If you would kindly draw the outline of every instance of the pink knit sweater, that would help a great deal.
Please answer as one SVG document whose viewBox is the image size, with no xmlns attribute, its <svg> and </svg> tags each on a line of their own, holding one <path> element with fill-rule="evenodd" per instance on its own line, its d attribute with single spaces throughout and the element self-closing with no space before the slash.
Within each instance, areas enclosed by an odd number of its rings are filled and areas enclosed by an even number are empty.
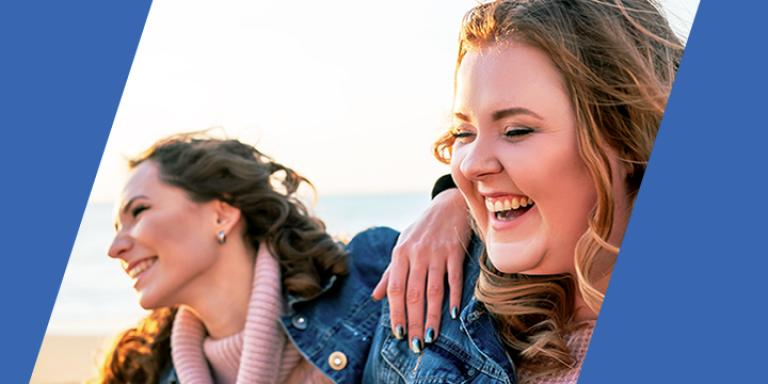
<svg viewBox="0 0 768 384">
<path fill-rule="evenodd" d="M 260 254 L 256 259 L 250 302 L 247 314 L 245 328 L 237 334 L 217 340 L 208 337 L 204 325 L 191 310 L 182 307 L 177 314 L 171 334 L 172 359 L 180 381 L 185 384 L 302 383 L 331 383 L 316 367 L 305 360 L 287 338 L 279 323 L 283 305 L 281 297 L 280 272 L 276 259 L 267 254 Z"/>
<path fill-rule="evenodd" d="M 518 373 L 518 378 L 521 382 L 540 384 L 576 384 L 579 376 L 580 372 L 595 326 L 595 321 L 587 321 L 565 336 L 565 341 L 571 352 L 572 357 L 576 360 L 576 365 L 571 369 L 560 372 L 557 374 L 539 378 L 529 382 L 530 373 L 524 369 L 520 369 Z"/>
</svg>

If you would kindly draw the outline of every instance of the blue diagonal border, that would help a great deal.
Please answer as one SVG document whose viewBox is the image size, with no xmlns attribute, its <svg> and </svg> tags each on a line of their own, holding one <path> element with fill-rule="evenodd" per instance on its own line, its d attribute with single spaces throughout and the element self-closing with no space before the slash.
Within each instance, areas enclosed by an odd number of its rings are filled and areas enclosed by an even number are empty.
<svg viewBox="0 0 768 384">
<path fill-rule="evenodd" d="M 99 162 L 151 3 L 142 0 L 119 1 L 92 0 L 88 1 L 29 1 L 3 2 L 0 9 L 0 125 L 2 129 L 0 159 L 0 200 L 4 207 L 0 221 L 0 248 L 3 276 L 0 280 L 0 293 L 3 299 L 0 321 L 5 347 L 0 349 L 1 381 L 9 383 L 28 382 Z"/>
<path fill-rule="evenodd" d="M 766 326 L 768 252 L 766 248 L 768 207 L 766 192 L 768 127 L 766 91 L 768 87 L 765 18 L 768 7 L 764 2 L 729 2 L 701 1 L 684 57 L 641 191 L 639 195 L 579 383 L 747 383 L 766 382 Z"/>
</svg>

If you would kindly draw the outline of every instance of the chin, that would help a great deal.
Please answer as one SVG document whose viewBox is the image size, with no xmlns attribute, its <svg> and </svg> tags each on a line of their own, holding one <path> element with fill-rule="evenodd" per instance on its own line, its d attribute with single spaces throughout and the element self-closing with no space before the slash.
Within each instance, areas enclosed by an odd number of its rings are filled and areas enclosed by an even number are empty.
<svg viewBox="0 0 768 384">
<path fill-rule="evenodd" d="M 143 309 L 148 310 L 153 310 L 157 308 L 153 303 L 145 301 L 140 299 L 139 302 L 139 304 Z"/>
<path fill-rule="evenodd" d="M 164 307 L 161 303 L 159 303 L 157 299 L 150 294 L 145 293 L 141 291 L 139 298 L 139 304 L 143 309 L 148 310 L 152 310 Z"/>
<path fill-rule="evenodd" d="M 507 274 L 512 274 L 525 273 L 534 270 L 539 265 L 541 260 L 539 258 L 525 257 L 511 257 L 504 253 L 500 255 L 489 246 L 488 255 L 490 261 L 499 272 Z"/>
<path fill-rule="evenodd" d="M 542 264 L 544 252 L 536 251 L 535 242 L 528 241 L 502 242 L 493 240 L 493 235 L 492 233 L 486 244 L 486 248 L 489 260 L 498 271 L 506 274 L 527 273 L 534 270 Z"/>
</svg>

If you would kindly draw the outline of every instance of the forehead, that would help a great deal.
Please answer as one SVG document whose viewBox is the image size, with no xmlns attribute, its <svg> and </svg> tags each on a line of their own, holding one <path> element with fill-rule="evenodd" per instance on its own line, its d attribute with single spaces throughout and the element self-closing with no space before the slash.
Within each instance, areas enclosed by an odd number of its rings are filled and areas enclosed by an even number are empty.
<svg viewBox="0 0 768 384">
<path fill-rule="evenodd" d="M 144 161 L 129 172 L 128 178 L 123 188 L 120 198 L 119 203 L 114 206 L 113 211 L 113 215 L 115 223 L 115 230 L 119 228 L 120 219 L 122 211 L 131 200 L 140 196 L 156 196 L 162 193 L 163 187 L 159 177 L 159 170 L 157 166 L 150 161 Z"/>
<path fill-rule="evenodd" d="M 505 108 L 512 105 L 525 106 L 529 104 L 545 104 L 547 99 L 559 98 L 569 100 L 562 75 L 546 53 L 542 50 L 521 42 L 511 41 L 502 44 L 496 44 L 469 50 L 465 55 L 457 71 L 455 109 L 470 108 L 481 104 L 493 108 Z"/>
<path fill-rule="evenodd" d="M 125 200 L 132 198 L 133 195 L 145 194 L 161 186 L 159 167 L 151 161 L 144 161 L 130 171 L 129 176 L 123 188 L 122 195 L 122 199 Z"/>
</svg>

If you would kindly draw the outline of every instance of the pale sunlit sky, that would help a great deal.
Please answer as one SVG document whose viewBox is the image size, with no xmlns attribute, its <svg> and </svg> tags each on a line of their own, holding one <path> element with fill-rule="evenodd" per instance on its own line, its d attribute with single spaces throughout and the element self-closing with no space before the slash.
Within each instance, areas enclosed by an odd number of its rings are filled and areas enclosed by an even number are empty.
<svg viewBox="0 0 768 384">
<path fill-rule="evenodd" d="M 227 135 L 254 144 L 261 150 L 312 179 L 321 195 L 344 193 L 376 193 L 428 191 L 436 178 L 448 170 L 431 157 L 431 143 L 448 126 L 451 104 L 452 80 L 459 24 L 463 14 L 477 2 L 471 0 L 389 1 L 236 1 L 162 0 L 153 2 L 91 194 L 91 201 L 111 201 L 117 196 L 125 175 L 125 157 L 138 153 L 160 137 L 177 132 L 222 127 Z M 662 1 L 676 30 L 686 36 L 698 4 L 697 0 Z"/>
</svg>

